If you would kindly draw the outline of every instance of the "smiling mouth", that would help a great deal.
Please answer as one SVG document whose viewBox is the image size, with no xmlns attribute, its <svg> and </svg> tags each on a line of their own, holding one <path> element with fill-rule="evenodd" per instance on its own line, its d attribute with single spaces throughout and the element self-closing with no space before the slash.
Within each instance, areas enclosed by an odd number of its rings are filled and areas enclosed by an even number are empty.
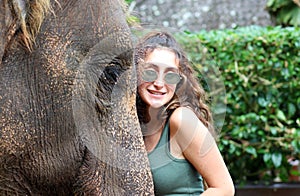
<svg viewBox="0 0 300 196">
<path fill-rule="evenodd" d="M 151 91 L 153 90 L 148 90 L 149 93 L 155 95 L 162 95 L 167 94 L 163 92 Z"/>
</svg>

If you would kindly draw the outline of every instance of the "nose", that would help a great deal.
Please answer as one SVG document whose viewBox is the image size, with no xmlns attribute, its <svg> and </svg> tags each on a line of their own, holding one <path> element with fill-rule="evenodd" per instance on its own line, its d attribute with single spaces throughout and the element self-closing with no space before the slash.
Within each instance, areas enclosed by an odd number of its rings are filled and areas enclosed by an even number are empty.
<svg viewBox="0 0 300 196">
<path fill-rule="evenodd" d="M 163 81 L 155 80 L 153 84 L 155 85 L 153 86 L 162 87 L 164 86 L 164 82 Z"/>
<path fill-rule="evenodd" d="M 159 87 L 163 87 L 164 85 L 164 81 L 163 76 L 159 75 L 161 76 L 157 76 L 159 77 L 153 82 L 154 86 Z"/>
</svg>

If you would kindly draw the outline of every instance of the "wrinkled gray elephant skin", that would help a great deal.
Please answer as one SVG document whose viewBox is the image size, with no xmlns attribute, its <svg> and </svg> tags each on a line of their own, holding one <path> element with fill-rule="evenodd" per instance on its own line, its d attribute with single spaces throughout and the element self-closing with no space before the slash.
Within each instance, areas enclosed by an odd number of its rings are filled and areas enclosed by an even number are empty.
<svg viewBox="0 0 300 196">
<path fill-rule="evenodd" d="M 0 56 L 1 60 L 0 69 L 0 195 L 153 195 L 153 185 L 146 152 L 144 148 L 141 132 L 138 123 L 135 106 L 135 76 L 131 62 L 131 45 L 130 32 L 126 22 L 122 7 L 118 0 L 91 0 L 87 1 L 73 0 L 68 1 L 46 0 L 37 1 L 21 0 L 0 0 Z"/>
</svg>

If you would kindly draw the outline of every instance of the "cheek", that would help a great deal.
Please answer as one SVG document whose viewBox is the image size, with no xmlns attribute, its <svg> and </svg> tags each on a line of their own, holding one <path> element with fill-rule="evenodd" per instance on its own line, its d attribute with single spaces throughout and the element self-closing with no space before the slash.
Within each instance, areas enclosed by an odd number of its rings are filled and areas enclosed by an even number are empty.
<svg viewBox="0 0 300 196">
<path fill-rule="evenodd" d="M 138 88 L 143 84 L 143 80 L 142 82 L 141 78 L 137 78 L 137 84 Z"/>
<path fill-rule="evenodd" d="M 144 81 L 142 79 L 140 74 L 138 74 L 137 77 L 137 85 L 138 87 L 144 83 Z"/>
<path fill-rule="evenodd" d="M 172 99 L 176 94 L 177 93 L 176 90 L 177 85 L 173 85 L 175 86 L 170 87 L 170 91 L 169 91 L 172 96 L 171 95 Z"/>
<path fill-rule="evenodd" d="M 169 92 L 173 94 L 175 94 L 176 89 L 176 85 L 171 85 L 173 86 L 168 86 Z"/>
<path fill-rule="evenodd" d="M 142 91 L 145 91 L 146 85 L 144 82 L 138 82 L 137 90 L 140 95 L 144 92 Z"/>
<path fill-rule="evenodd" d="M 146 86 L 143 82 L 142 84 L 138 85 L 137 90 L 137 92 L 142 100 L 145 102 L 147 102 L 146 90 Z"/>
<path fill-rule="evenodd" d="M 167 96 L 168 102 L 173 98 L 176 92 L 175 93 L 176 89 L 176 86 L 172 87 L 174 86 L 171 87 L 171 86 L 166 87 L 168 88 L 168 95 Z"/>
</svg>

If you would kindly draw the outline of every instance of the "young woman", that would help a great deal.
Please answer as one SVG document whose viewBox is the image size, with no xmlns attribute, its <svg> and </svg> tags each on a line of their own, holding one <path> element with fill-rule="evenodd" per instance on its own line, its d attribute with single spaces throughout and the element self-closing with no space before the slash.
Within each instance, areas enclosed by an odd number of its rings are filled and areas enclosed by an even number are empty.
<svg viewBox="0 0 300 196">
<path fill-rule="evenodd" d="M 138 114 L 144 137 L 145 146 L 147 150 L 154 182 L 155 195 L 211 195 L 215 196 L 222 195 L 234 195 L 234 186 L 230 175 L 217 146 L 214 138 L 215 134 L 212 122 L 211 112 L 205 102 L 205 92 L 200 86 L 194 75 L 193 71 L 186 56 L 176 41 L 169 33 L 163 32 L 153 32 L 148 34 L 137 44 L 134 55 L 134 60 L 137 67 L 138 76 L 137 103 Z M 205 180 L 207 186 L 204 190 L 203 179 Z"/>
</svg>

